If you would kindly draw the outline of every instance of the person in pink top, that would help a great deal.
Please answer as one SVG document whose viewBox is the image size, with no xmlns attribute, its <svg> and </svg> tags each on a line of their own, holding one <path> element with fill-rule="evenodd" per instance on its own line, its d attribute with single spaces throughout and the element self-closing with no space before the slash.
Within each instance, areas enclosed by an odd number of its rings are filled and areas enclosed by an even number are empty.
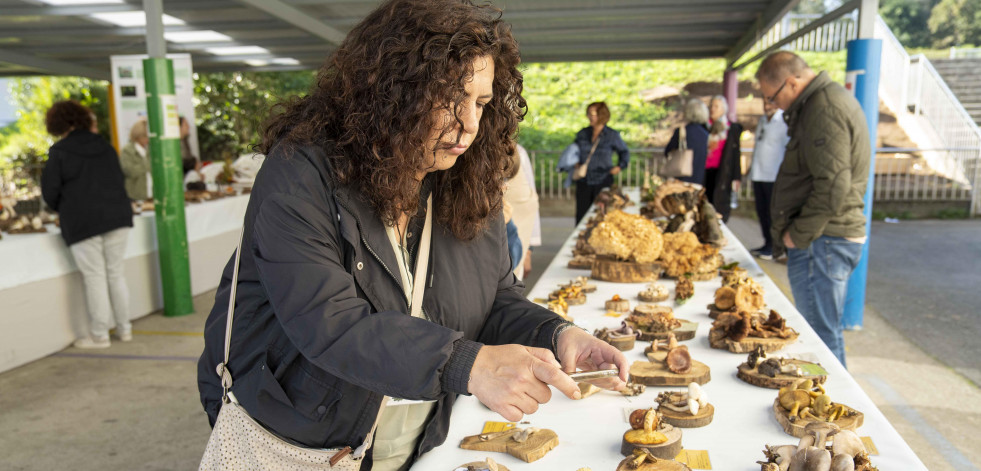
<svg viewBox="0 0 981 471">
<path fill-rule="evenodd" d="M 737 122 L 731 124 L 728 118 L 728 107 L 725 97 L 718 95 L 711 99 L 709 109 L 710 113 L 709 128 L 708 152 L 706 162 L 705 182 L 706 194 L 718 213 L 722 215 L 724 221 L 728 220 L 730 212 L 730 198 L 733 191 L 739 192 L 741 180 L 740 147 L 740 138 L 743 131 L 743 126 Z"/>
</svg>

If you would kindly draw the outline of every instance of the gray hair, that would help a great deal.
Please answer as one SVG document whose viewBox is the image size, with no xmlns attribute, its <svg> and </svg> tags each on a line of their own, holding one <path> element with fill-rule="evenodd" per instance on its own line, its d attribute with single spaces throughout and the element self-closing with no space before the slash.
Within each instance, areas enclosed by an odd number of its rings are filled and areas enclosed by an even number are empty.
<svg viewBox="0 0 981 471">
<path fill-rule="evenodd" d="M 729 109 L 728 105 L 728 101 L 726 97 L 722 95 L 716 95 L 711 98 L 710 103 L 713 101 L 719 101 L 723 109 L 723 115 L 728 115 Z"/>
<path fill-rule="evenodd" d="M 791 76 L 801 76 L 805 71 L 810 69 L 807 63 L 799 56 L 789 51 L 778 51 L 766 57 L 761 63 L 755 75 L 760 82 L 765 82 L 769 85 L 776 86 Z"/>
<path fill-rule="evenodd" d="M 709 117 L 709 112 L 708 108 L 702 100 L 696 98 L 692 98 L 685 103 L 683 114 L 685 122 L 700 124 L 707 124 Z"/>
</svg>

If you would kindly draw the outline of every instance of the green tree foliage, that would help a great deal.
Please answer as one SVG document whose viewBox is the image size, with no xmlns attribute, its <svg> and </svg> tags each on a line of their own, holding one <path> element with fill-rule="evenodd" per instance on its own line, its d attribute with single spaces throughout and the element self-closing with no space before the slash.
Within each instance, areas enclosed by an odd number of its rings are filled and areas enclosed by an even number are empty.
<svg viewBox="0 0 981 471">
<path fill-rule="evenodd" d="M 210 160 L 222 160 L 235 157 L 241 154 L 251 152 L 251 147 L 258 142 L 262 123 L 267 120 L 272 106 L 293 96 L 305 94 L 312 84 L 315 72 L 309 71 L 295 72 L 269 72 L 265 73 L 245 72 L 196 74 L 195 87 L 196 110 L 199 144 L 203 158 Z"/>
<path fill-rule="evenodd" d="M 930 30 L 933 34 L 933 47 L 946 47 L 976 45 L 981 44 L 981 0 L 941 0 L 932 10 L 928 24 Z"/>
<path fill-rule="evenodd" d="M 9 83 L 10 96 L 17 111 L 17 122 L 0 132 L 0 170 L 18 170 L 15 179 L 21 180 L 25 179 L 38 180 L 43 163 L 47 158 L 47 153 L 54 140 L 47 132 L 44 122 L 45 114 L 52 104 L 60 100 L 75 99 L 95 112 L 101 134 L 108 138 L 109 123 L 107 82 L 75 77 L 32 77 L 13 80 Z"/>
<path fill-rule="evenodd" d="M 932 43 L 930 29 L 928 25 L 932 7 L 936 4 L 938 0 L 883 0 L 880 4 L 879 13 L 904 47 L 911 48 L 929 47 Z"/>
</svg>

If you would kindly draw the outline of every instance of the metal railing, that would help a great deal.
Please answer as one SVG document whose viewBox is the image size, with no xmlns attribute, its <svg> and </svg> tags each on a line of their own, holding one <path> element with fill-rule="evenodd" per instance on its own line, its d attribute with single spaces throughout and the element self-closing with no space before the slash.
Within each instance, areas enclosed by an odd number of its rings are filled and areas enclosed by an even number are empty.
<svg viewBox="0 0 981 471">
<path fill-rule="evenodd" d="M 976 169 L 971 162 L 965 160 L 965 149 L 880 148 L 876 152 L 874 201 L 903 201 L 907 202 L 930 201 L 966 202 L 971 200 L 973 192 L 981 182 L 978 177 L 954 179 L 937 170 L 926 159 L 925 154 L 940 155 L 948 167 Z M 560 150 L 528 150 L 536 176 L 536 187 L 541 198 L 574 200 L 574 185 L 568 188 L 563 187 L 567 174 L 557 171 L 556 165 Z M 663 148 L 631 149 L 631 161 L 627 169 L 617 176 L 617 184 L 626 187 L 640 187 L 645 174 L 656 174 L 663 163 Z M 744 175 L 738 198 L 743 201 L 752 201 L 754 197 L 748 176 L 752 155 L 752 149 L 742 149 L 741 164 Z"/>
<path fill-rule="evenodd" d="M 832 52 L 845 49 L 847 42 L 857 37 L 857 13 L 853 13 L 826 24 L 788 44 L 785 48 L 800 51 L 809 51 Z M 751 51 L 751 55 L 764 50 L 823 16 L 819 14 L 788 14 L 761 36 Z"/>
</svg>

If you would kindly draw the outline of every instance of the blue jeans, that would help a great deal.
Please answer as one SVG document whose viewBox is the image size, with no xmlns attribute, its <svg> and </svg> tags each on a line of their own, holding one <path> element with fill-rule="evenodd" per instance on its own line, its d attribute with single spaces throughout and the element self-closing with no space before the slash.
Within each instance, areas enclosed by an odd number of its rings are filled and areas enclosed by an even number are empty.
<svg viewBox="0 0 981 471">
<path fill-rule="evenodd" d="M 842 323 L 841 324 L 849 277 L 861 257 L 862 245 L 840 237 L 820 236 L 806 249 L 788 249 L 788 276 L 797 309 L 844 366 L 846 365 Z"/>
</svg>

